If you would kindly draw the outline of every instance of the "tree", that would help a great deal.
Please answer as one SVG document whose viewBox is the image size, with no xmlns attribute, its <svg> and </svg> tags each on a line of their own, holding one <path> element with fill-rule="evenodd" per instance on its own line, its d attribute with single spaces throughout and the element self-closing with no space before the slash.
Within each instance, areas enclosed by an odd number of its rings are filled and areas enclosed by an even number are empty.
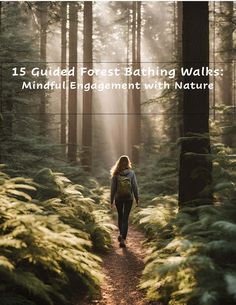
<svg viewBox="0 0 236 305">
<path fill-rule="evenodd" d="M 3 104 L 2 97 L 2 89 L 3 91 L 2 84 L 2 65 L 1 63 L 0 70 L 0 139 L 2 139 L 3 135 L 3 119 L 2 106 L 3 108 L 2 102 Z M 1 32 L 2 24 L 2 2 L 0 2 L 0 38 L 2 33 L 2 30 Z M 2 161 L 2 155 L 1 146 L 0 149 L 0 164 Z"/>
<path fill-rule="evenodd" d="M 38 62 L 38 46 L 34 45 L 36 35 L 29 29 L 29 25 L 31 16 L 26 9 L 26 4 L 22 2 L 13 3 L 1 2 L 1 30 L 0 34 L 1 46 L 0 50 L 1 64 L 1 100 L 0 136 L 1 146 L 1 163 L 8 164 L 9 169 L 15 167 L 15 173 L 17 166 L 14 165 L 20 163 L 21 169 L 25 160 L 28 163 L 29 155 L 25 158 L 21 158 L 23 154 L 21 150 L 26 149 L 30 146 L 27 142 L 33 133 L 38 135 L 38 125 L 32 113 L 35 113 L 35 108 L 37 108 L 39 99 L 38 92 L 34 91 L 21 90 L 22 77 L 18 76 L 12 77 L 12 68 L 17 66 L 17 70 L 24 63 L 26 67 L 31 67 L 33 63 Z M 29 80 L 34 78 L 29 76 L 28 79 Z M 16 24 L 18 25 L 16 32 Z"/>
<path fill-rule="evenodd" d="M 82 163 L 85 169 L 90 171 L 92 163 L 92 90 L 87 91 L 83 91 L 83 113 L 82 136 L 82 150 L 83 148 L 82 157 Z M 83 58 L 83 65 L 88 69 L 92 69 L 93 65 L 93 45 L 92 41 L 93 25 L 92 1 L 84 1 L 84 27 Z M 88 83 L 91 84 L 93 80 L 93 77 L 86 74 L 84 74 L 83 79 L 84 84 Z"/>
<path fill-rule="evenodd" d="M 141 90 L 139 89 L 135 89 L 134 100 L 136 118 L 135 121 L 135 138 L 134 145 L 135 145 L 133 154 L 134 162 L 138 163 L 139 161 L 139 147 L 141 143 Z M 136 58 L 135 69 L 141 70 L 141 1 L 136 1 L 137 13 L 137 43 Z M 141 84 L 141 77 L 139 74 L 136 78 L 136 82 L 140 84 Z"/>
<path fill-rule="evenodd" d="M 48 3 L 46 2 L 39 2 L 38 4 L 40 28 L 40 57 L 41 65 L 42 69 L 46 69 L 47 52 L 47 38 L 48 18 Z M 46 121 L 46 106 L 47 102 L 46 97 L 46 91 L 41 89 L 40 94 L 40 109 L 39 109 L 41 125 L 40 123 L 40 134 L 45 135 Z M 42 80 L 45 81 L 45 79 Z"/>
<path fill-rule="evenodd" d="M 65 69 L 66 68 L 67 50 L 67 29 L 66 25 L 67 21 L 67 2 L 61 2 L 61 69 Z M 65 145 L 66 143 L 66 92 L 67 94 L 66 89 L 61 89 L 61 144 Z M 65 80 L 66 82 L 66 76 L 62 76 L 61 79 L 62 84 Z"/>
<path fill-rule="evenodd" d="M 211 171 L 212 165 L 209 157 L 210 151 L 209 124 L 209 93 L 208 89 L 204 90 L 196 90 L 192 89 L 184 91 L 183 102 L 183 133 L 184 137 L 182 138 L 180 155 L 179 176 L 179 203 L 181 207 L 190 202 L 197 204 L 206 203 L 210 201 L 212 196 L 210 191 L 211 177 Z M 183 64 L 185 69 L 193 67 L 195 69 L 208 66 L 209 60 L 209 35 L 208 12 L 208 2 L 183 2 Z M 184 83 L 194 82 L 205 83 L 209 81 L 208 76 L 203 75 L 196 77 L 192 76 L 184 76 Z"/>
<path fill-rule="evenodd" d="M 176 76 L 172 80 L 172 85 L 171 89 L 164 90 L 163 95 L 165 98 L 165 103 L 163 107 L 166 114 L 163 120 L 164 128 L 164 132 L 170 142 L 171 143 L 175 143 L 182 134 L 182 117 L 181 119 L 183 92 L 180 90 L 174 90 L 174 84 L 176 81 L 179 82 L 182 80 L 180 70 L 181 72 L 182 60 L 182 2 L 174 2 L 170 4 L 173 11 L 172 19 L 173 17 L 173 25 L 171 28 L 172 40 L 171 44 L 172 46 L 171 51 L 172 49 L 171 60 L 172 60 L 171 67 L 176 69 Z M 175 153 L 172 145 L 170 145 L 171 151 Z"/>
<path fill-rule="evenodd" d="M 69 88 L 68 107 L 68 161 L 77 161 L 77 90 Z M 77 12 L 77 2 L 70 2 L 69 5 L 69 69 L 75 68 L 75 73 L 69 76 L 69 82 L 73 82 L 77 83 L 77 25 L 78 21 Z"/>
<path fill-rule="evenodd" d="M 176 25 L 177 31 L 176 36 L 177 36 L 176 40 L 176 44 L 177 54 L 176 53 L 177 65 L 179 68 L 182 63 L 182 23 L 183 17 L 182 15 L 183 9 L 182 7 L 183 3 L 179 1 L 178 3 L 177 1 L 177 27 Z M 182 113 L 183 101 L 183 97 L 182 92 L 180 92 L 177 94 L 178 110 L 178 116 L 177 120 L 178 130 L 178 135 L 181 136 L 183 135 L 183 130 L 182 121 L 179 115 Z M 181 76 L 179 72 L 178 73 L 177 79 L 180 81 L 181 81 Z"/>
<path fill-rule="evenodd" d="M 222 80 L 222 90 L 220 90 L 221 94 L 222 102 L 225 106 L 230 107 L 226 111 L 224 118 L 226 125 L 231 126 L 233 122 L 232 104 L 233 76 L 233 69 L 232 65 L 233 55 L 233 33 L 234 29 L 233 22 L 233 2 L 227 1 L 221 3 L 221 13 L 222 17 L 219 29 L 220 33 L 220 58 L 222 62 L 223 66 L 224 72 Z M 232 133 L 228 132 L 227 131 L 223 135 L 223 141 L 226 146 L 233 147 L 233 137 Z"/>
<path fill-rule="evenodd" d="M 141 140 L 141 112 L 140 89 L 134 88 L 132 91 L 132 97 L 128 104 L 128 140 L 130 147 L 130 152 L 131 158 L 136 165 L 139 161 L 139 148 Z M 132 66 L 133 70 L 140 69 L 141 65 L 141 2 L 133 1 L 132 8 Z M 132 75 L 132 82 L 133 84 L 137 83 L 141 83 L 141 76 Z"/>
</svg>

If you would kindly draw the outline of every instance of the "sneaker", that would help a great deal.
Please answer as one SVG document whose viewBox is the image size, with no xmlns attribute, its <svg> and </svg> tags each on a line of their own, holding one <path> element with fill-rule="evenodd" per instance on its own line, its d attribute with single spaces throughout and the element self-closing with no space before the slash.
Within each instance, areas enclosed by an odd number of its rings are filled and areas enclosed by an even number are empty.
<svg viewBox="0 0 236 305">
<path fill-rule="evenodd" d="M 118 237 L 118 241 L 121 242 L 122 238 L 122 236 L 120 234 Z"/>
<path fill-rule="evenodd" d="M 121 248 L 125 248 L 126 247 L 125 242 L 126 241 L 122 238 L 121 237 L 120 246 Z"/>
</svg>

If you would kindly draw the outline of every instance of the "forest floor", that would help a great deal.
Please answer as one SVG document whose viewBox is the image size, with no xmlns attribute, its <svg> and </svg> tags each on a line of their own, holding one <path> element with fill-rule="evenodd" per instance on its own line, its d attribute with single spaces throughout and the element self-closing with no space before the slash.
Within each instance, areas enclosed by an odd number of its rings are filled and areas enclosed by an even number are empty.
<svg viewBox="0 0 236 305">
<path fill-rule="evenodd" d="M 112 237 L 113 241 L 111 250 L 107 253 L 102 255 L 103 263 L 103 272 L 105 275 L 105 279 L 101 289 L 101 298 L 96 300 L 91 301 L 85 305 L 146 305 L 150 304 L 154 305 L 158 303 L 149 302 L 144 299 L 144 293 L 138 289 L 138 286 L 144 266 L 145 249 L 142 245 L 144 238 L 143 234 L 138 231 L 132 226 L 130 225 L 127 239 L 126 248 L 120 248 L 117 240 L 118 230 L 113 230 Z"/>
</svg>

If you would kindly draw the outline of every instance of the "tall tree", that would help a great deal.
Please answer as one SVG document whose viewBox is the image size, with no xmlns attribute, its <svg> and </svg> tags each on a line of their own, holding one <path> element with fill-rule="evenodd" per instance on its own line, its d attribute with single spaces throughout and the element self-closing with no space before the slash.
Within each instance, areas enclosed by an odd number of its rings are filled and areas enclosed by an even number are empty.
<svg viewBox="0 0 236 305">
<path fill-rule="evenodd" d="M 67 50 L 67 2 L 61 2 L 61 69 L 65 69 L 66 68 Z M 61 144 L 65 145 L 66 143 L 66 87 L 65 89 L 61 89 Z M 61 80 L 62 84 L 66 80 L 66 76 L 61 76 Z"/>
<path fill-rule="evenodd" d="M 133 156 L 134 160 L 134 162 L 138 163 L 139 161 L 139 155 L 141 140 L 141 89 L 135 89 L 135 98 L 134 102 L 135 108 L 136 117 L 135 122 L 135 144 Z M 136 54 L 137 52 L 136 59 L 136 63 L 135 68 L 140 70 L 141 68 L 141 1 L 136 1 L 137 13 L 137 49 Z M 136 79 L 137 83 L 141 84 L 141 77 L 139 74 Z"/>
<path fill-rule="evenodd" d="M 69 88 L 68 107 L 68 161 L 77 161 L 77 90 Z M 69 82 L 73 82 L 77 83 L 77 37 L 78 17 L 77 15 L 78 11 L 77 2 L 70 2 L 69 5 L 69 69 L 75 68 L 74 74 L 69 76 Z"/>
<path fill-rule="evenodd" d="M 40 28 L 40 58 L 42 70 L 46 68 L 47 52 L 46 53 L 47 47 L 47 38 L 48 18 L 48 3 L 46 2 L 39 2 L 38 5 L 39 14 Z M 46 120 L 46 103 L 47 105 L 46 96 L 46 91 L 41 89 L 40 94 L 40 133 L 45 136 Z M 45 81 L 43 78 L 43 82 Z"/>
<path fill-rule="evenodd" d="M 222 62 L 223 66 L 224 72 L 222 80 L 222 90 L 220 90 L 221 94 L 222 103 L 227 106 L 232 106 L 233 102 L 232 96 L 233 84 L 233 69 L 232 65 L 233 57 L 233 33 L 234 29 L 233 20 L 233 1 L 226 1 L 221 3 L 221 16 L 220 29 L 219 27 L 220 33 L 220 58 Z M 227 132 L 223 134 L 223 141 L 226 146 L 233 147 L 233 136 L 231 132 Z M 231 126 L 233 122 L 232 123 L 233 115 L 232 108 L 229 108 L 224 118 L 225 122 L 227 126 Z"/>
<path fill-rule="evenodd" d="M 86 170 L 90 170 L 92 163 L 92 90 L 87 91 L 83 91 L 83 114 L 82 137 L 82 150 L 83 148 L 82 157 L 82 164 Z M 93 65 L 93 45 L 92 41 L 93 27 L 93 16 L 92 9 L 93 11 L 92 1 L 84 1 L 84 30 L 83 53 L 83 62 L 84 66 L 88 69 L 92 69 Z M 83 84 L 89 83 L 91 84 L 93 80 L 92 76 L 85 74 L 83 77 Z"/>
<path fill-rule="evenodd" d="M 183 129 L 184 137 L 181 143 L 179 174 L 179 199 L 180 207 L 186 204 L 205 204 L 211 200 L 211 193 L 210 189 L 211 179 L 211 169 L 212 165 L 209 157 L 210 151 L 209 124 L 209 90 L 192 90 L 184 90 L 183 103 Z M 209 33 L 208 10 L 208 2 L 183 2 L 183 62 L 184 68 L 192 68 L 197 69 L 202 67 L 207 67 L 209 62 Z M 192 75 L 190 76 L 184 76 L 184 83 L 208 83 L 209 77 L 204 75 L 196 77 Z"/>
<path fill-rule="evenodd" d="M 164 127 L 166 135 L 171 143 L 175 143 L 182 134 L 182 120 L 181 116 L 182 102 L 182 94 L 181 90 L 170 89 L 167 95 L 166 102 L 164 108 L 167 114 L 164 118 Z M 176 81 L 181 81 L 181 76 L 180 69 L 182 65 L 182 30 L 182 2 L 179 1 L 171 3 L 171 7 L 173 11 L 173 16 L 172 39 L 172 58 L 173 62 L 171 67 L 177 70 L 176 77 L 172 80 L 173 84 Z M 170 148 L 174 148 L 171 145 Z"/>
<path fill-rule="evenodd" d="M 35 33 L 38 33 L 38 28 L 32 31 L 30 27 L 31 23 L 31 14 L 27 11 L 28 4 L 20 2 L 8 3 L 1 2 L 2 10 L 1 42 L 0 55 L 2 65 L 1 68 L 2 91 L 1 98 L 2 106 L 1 110 L 2 114 L 1 119 L 2 121 L 0 133 L 1 149 L 1 162 L 8 165 L 9 171 L 14 168 L 15 174 L 17 170 L 28 167 L 30 168 L 31 157 L 34 153 L 34 161 L 38 150 L 41 160 L 42 154 L 42 150 L 37 148 L 43 143 L 41 136 L 39 138 L 39 122 L 37 118 L 31 114 L 35 112 L 35 107 L 39 99 L 39 92 L 36 90 L 21 90 L 22 78 L 19 74 L 19 70 L 23 62 L 27 68 L 32 68 L 34 63 L 39 61 L 39 43 L 35 44 Z M 12 67 L 16 67 L 16 76 L 12 77 Z M 27 79 L 30 81 L 36 80 L 28 74 Z M 15 145 L 15 139 L 17 139 L 17 145 Z M 10 62 L 15 64 L 9 65 Z"/>
<path fill-rule="evenodd" d="M 176 41 L 176 45 L 177 53 L 176 55 L 177 65 L 179 69 L 182 64 L 182 28 L 183 14 L 183 10 L 182 5 L 183 5 L 182 1 L 178 1 L 177 4 L 177 24 L 176 29 L 177 27 L 176 33 L 177 31 L 176 36 L 177 37 Z M 183 96 L 182 92 L 177 92 L 178 112 L 177 123 L 178 127 L 177 128 L 177 132 L 178 136 L 182 136 L 183 134 L 183 122 L 181 118 L 181 114 L 183 109 Z M 177 80 L 181 82 L 180 68 L 179 70 L 178 68 Z"/>
<path fill-rule="evenodd" d="M 2 89 L 3 91 L 2 84 L 2 63 L 1 61 L 0 72 L 0 140 L 2 140 L 3 136 L 3 112 L 2 114 L 3 107 L 2 102 L 3 104 L 2 97 Z M 1 38 L 2 30 L 2 2 L 0 2 L 0 36 Z M 0 164 L 2 161 L 2 151 L 0 146 Z M 2 39 L 1 40 L 2 42 Z"/>
<path fill-rule="evenodd" d="M 128 149 L 128 153 L 133 161 L 133 152 L 134 132 L 134 107 L 133 103 L 134 97 L 133 99 L 134 94 L 133 90 L 128 90 L 127 107 L 127 111 L 128 115 L 127 118 L 128 119 L 127 124 L 127 135 Z M 131 46 L 127 46 L 131 48 L 131 66 L 133 66 L 135 59 L 136 41 L 135 36 L 136 38 L 135 30 L 136 32 L 136 3 L 134 0 L 132 4 L 131 16 L 131 20 L 130 24 L 128 19 L 128 31 L 129 29 L 129 24 L 131 27 Z M 135 80 L 133 76 L 131 79 L 132 84 Z M 128 76 L 127 78 L 127 82 L 131 81 L 130 80 Z"/>
<path fill-rule="evenodd" d="M 132 93 L 130 89 L 128 89 L 127 92 L 127 105 L 126 103 L 127 111 L 127 126 L 126 130 L 127 130 L 125 147 L 125 151 L 131 156 L 131 132 L 132 130 L 130 113 L 132 112 L 131 105 L 131 95 Z M 129 7 L 127 9 L 127 40 L 126 61 L 127 67 L 130 67 L 130 57 L 131 49 L 130 51 L 131 40 L 130 36 L 131 30 L 131 11 Z M 130 81 L 130 76 L 127 76 L 126 81 L 128 87 L 128 85 Z"/>
<path fill-rule="evenodd" d="M 140 89 L 134 88 L 132 91 L 132 98 L 129 102 L 128 107 L 128 134 L 129 132 L 128 140 L 130 143 L 130 154 L 133 161 L 136 165 L 139 161 L 139 148 L 141 140 L 141 116 Z M 137 1 L 133 1 L 132 8 L 132 66 L 133 70 L 140 69 L 141 65 L 141 2 Z M 133 74 L 132 79 L 132 84 L 141 83 L 141 77 Z"/>
</svg>

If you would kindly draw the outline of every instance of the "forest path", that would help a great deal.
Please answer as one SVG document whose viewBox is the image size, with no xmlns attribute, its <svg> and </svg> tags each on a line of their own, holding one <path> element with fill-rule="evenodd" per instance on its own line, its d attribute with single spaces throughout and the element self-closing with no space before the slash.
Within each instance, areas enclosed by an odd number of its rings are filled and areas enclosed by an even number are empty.
<svg viewBox="0 0 236 305">
<path fill-rule="evenodd" d="M 143 300 L 144 297 L 137 287 L 144 267 L 143 259 L 145 254 L 142 248 L 142 242 L 144 238 L 141 233 L 134 230 L 133 227 L 129 227 L 129 231 L 127 239 L 127 248 L 120 248 L 117 240 L 118 230 L 114 230 L 112 234 L 113 243 L 111 251 L 107 254 L 103 256 L 103 271 L 105 275 L 105 281 L 102 287 L 102 299 L 94 304 L 105 305 L 128 305 L 132 304 L 139 305 L 144 305 L 145 303 Z"/>
<path fill-rule="evenodd" d="M 112 235 L 113 242 L 112 245 L 112 249 L 106 254 L 102 255 L 103 263 L 103 272 L 105 275 L 105 279 L 101 289 L 101 299 L 91 301 L 89 305 L 95 304 L 100 305 L 143 305 L 152 304 L 144 300 L 144 294 L 137 288 L 144 266 L 143 260 L 145 255 L 145 250 L 141 243 L 144 241 L 144 235 L 135 230 L 133 226 L 129 226 L 129 230 L 127 240 L 127 248 L 120 248 L 117 240 L 118 230 L 113 230 Z"/>
</svg>

